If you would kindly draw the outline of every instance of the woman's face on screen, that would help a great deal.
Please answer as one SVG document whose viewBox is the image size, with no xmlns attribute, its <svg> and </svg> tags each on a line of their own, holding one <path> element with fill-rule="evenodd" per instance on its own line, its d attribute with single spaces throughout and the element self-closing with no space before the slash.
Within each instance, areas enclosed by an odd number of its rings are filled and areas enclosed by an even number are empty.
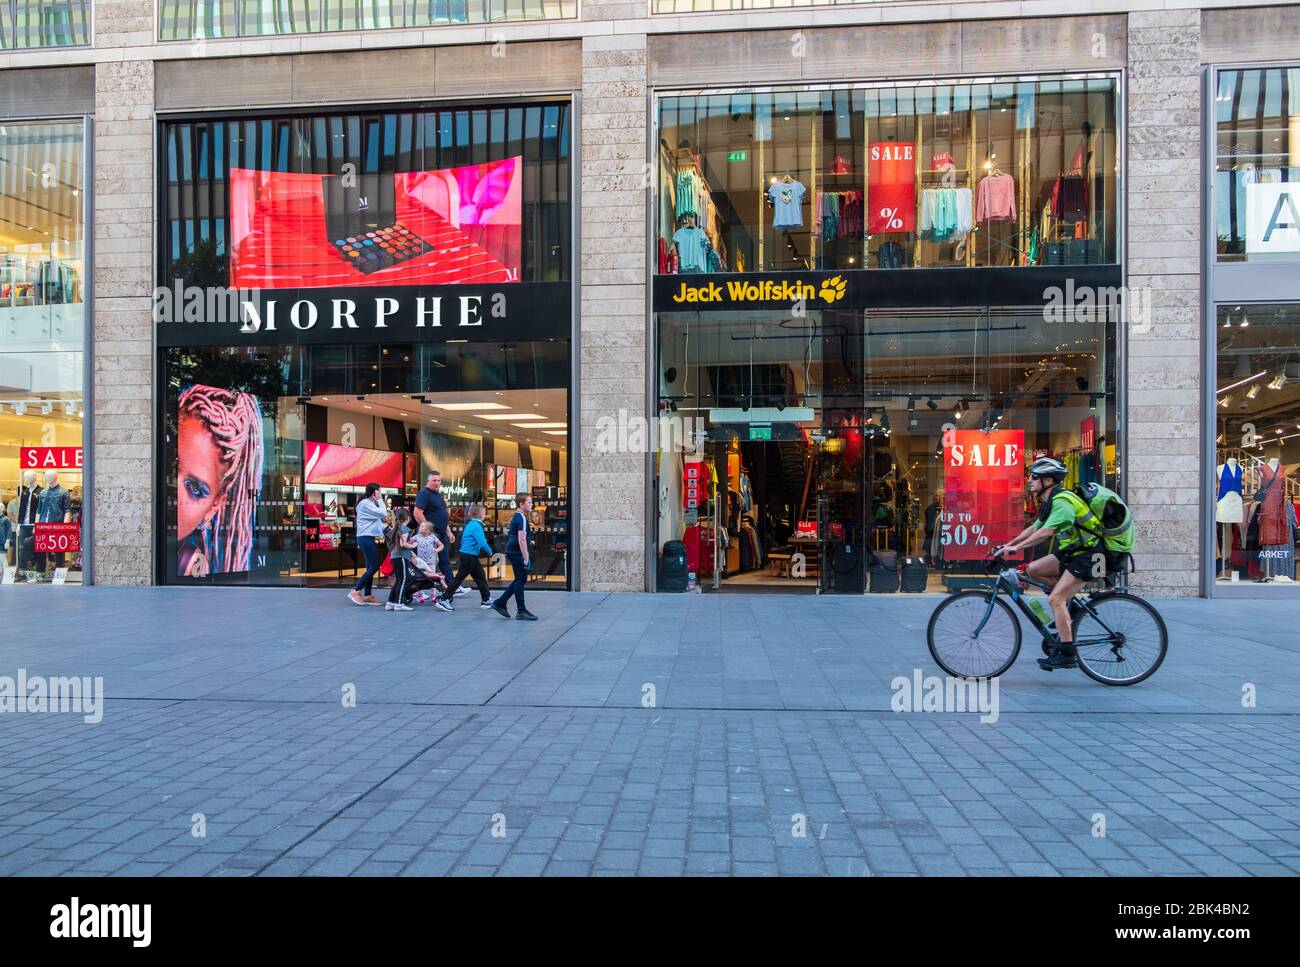
<svg viewBox="0 0 1300 967">
<path fill-rule="evenodd" d="M 183 415 L 179 422 L 178 445 L 178 539 L 183 539 L 195 531 L 219 506 L 225 496 L 219 488 L 226 469 L 222 461 L 220 450 L 204 422 L 191 415 Z"/>
</svg>

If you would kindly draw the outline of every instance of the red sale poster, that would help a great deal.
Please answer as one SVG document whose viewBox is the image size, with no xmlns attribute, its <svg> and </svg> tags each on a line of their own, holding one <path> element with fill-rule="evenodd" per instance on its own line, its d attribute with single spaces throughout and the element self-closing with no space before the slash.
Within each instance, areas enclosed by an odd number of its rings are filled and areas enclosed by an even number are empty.
<svg viewBox="0 0 1300 967">
<path fill-rule="evenodd" d="M 912 142 L 872 142 L 869 147 L 868 166 L 868 233 L 910 232 L 915 231 L 916 187 L 915 146 Z"/>
<path fill-rule="evenodd" d="M 944 505 L 941 519 L 943 554 L 947 560 L 976 560 L 984 558 L 992 548 L 1008 542 L 1025 528 L 1023 430 L 1008 430 L 986 433 L 979 430 L 956 430 L 951 432 L 944 450 Z"/>
</svg>

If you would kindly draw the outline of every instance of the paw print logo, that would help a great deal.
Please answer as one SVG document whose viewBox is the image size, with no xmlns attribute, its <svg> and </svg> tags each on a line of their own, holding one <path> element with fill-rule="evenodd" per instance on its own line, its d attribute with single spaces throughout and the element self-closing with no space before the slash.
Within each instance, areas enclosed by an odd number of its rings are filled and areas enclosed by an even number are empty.
<svg viewBox="0 0 1300 967">
<path fill-rule="evenodd" d="M 848 285 L 843 278 L 837 275 L 823 281 L 819 294 L 822 300 L 828 304 L 832 304 L 844 297 Z"/>
</svg>

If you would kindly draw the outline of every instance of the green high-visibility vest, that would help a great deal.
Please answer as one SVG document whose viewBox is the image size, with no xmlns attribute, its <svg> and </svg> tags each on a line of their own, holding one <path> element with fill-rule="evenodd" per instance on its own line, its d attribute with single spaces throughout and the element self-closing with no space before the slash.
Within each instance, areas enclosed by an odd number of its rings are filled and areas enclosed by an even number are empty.
<svg viewBox="0 0 1300 967">
<path fill-rule="evenodd" d="M 1100 535 L 1101 523 L 1088 504 L 1072 491 L 1060 489 L 1051 497 L 1053 502 L 1059 499 L 1065 500 L 1071 507 L 1074 513 L 1074 521 L 1073 525 L 1055 534 L 1053 540 L 1053 552 L 1065 552 L 1097 546 L 1101 541 Z"/>
</svg>

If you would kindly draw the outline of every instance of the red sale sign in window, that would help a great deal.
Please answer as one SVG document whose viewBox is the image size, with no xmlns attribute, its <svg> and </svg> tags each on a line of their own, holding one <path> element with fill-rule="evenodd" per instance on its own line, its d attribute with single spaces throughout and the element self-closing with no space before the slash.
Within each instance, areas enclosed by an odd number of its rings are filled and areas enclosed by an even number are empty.
<svg viewBox="0 0 1300 967">
<path fill-rule="evenodd" d="M 51 470 L 81 470 L 83 465 L 83 450 L 79 447 L 22 447 L 20 451 L 20 465 L 22 469 Z"/>
<path fill-rule="evenodd" d="M 916 190 L 915 144 L 911 142 L 872 142 L 869 147 L 867 196 L 868 204 L 868 233 L 911 232 L 915 230 Z"/>
<path fill-rule="evenodd" d="M 34 553 L 76 553 L 81 550 L 80 539 L 80 525 L 76 523 L 37 523 L 35 527 L 34 540 Z"/>
<path fill-rule="evenodd" d="M 979 430 L 956 430 L 947 435 L 944 451 L 944 505 L 941 518 L 943 554 L 947 560 L 976 560 L 984 558 L 992 548 L 1008 542 L 1025 528 L 1023 430 L 1008 430 L 986 433 Z"/>
<path fill-rule="evenodd" d="M 707 466 L 701 461 L 694 461 L 683 464 L 683 507 L 688 510 L 696 510 L 706 502 L 707 498 L 708 483 L 710 478 Z"/>
</svg>

